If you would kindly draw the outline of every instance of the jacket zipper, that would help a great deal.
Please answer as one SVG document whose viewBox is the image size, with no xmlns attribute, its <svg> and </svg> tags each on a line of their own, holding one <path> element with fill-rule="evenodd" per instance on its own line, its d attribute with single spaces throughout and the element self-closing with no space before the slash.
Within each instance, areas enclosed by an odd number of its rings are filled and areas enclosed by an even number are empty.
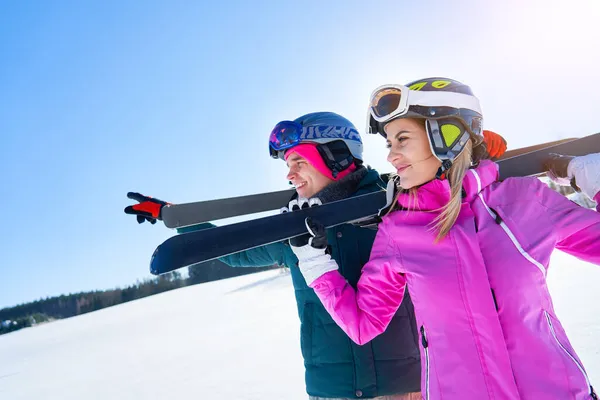
<svg viewBox="0 0 600 400">
<path fill-rule="evenodd" d="M 492 288 L 491 291 L 495 307 L 495 308 L 498 313 L 499 309 L 497 301 L 494 290 Z"/>
<path fill-rule="evenodd" d="M 424 349 L 426 361 L 426 388 L 425 399 L 428 400 L 430 396 L 430 360 L 429 355 L 428 342 L 426 336 L 424 325 L 422 325 L 420 329 L 421 337 L 421 343 Z"/>
<path fill-rule="evenodd" d="M 598 398 L 589 380 L 588 376 L 583 367 L 577 360 L 563 345 L 559 340 L 554 329 L 549 313 L 546 311 L 544 311 L 551 333 L 554 338 L 559 346 L 566 354 L 575 364 L 585 379 L 588 389 L 589 387 L 590 394 L 593 399 L 598 399 Z"/>
</svg>

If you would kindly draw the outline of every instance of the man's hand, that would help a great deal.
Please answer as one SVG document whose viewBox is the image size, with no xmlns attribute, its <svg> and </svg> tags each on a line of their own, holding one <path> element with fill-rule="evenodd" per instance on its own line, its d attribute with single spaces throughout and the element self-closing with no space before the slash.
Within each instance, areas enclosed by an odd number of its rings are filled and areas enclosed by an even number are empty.
<svg viewBox="0 0 600 400">
<path fill-rule="evenodd" d="M 161 200 L 133 192 L 127 192 L 127 198 L 139 201 L 139 204 L 132 205 L 125 208 L 124 213 L 129 214 L 136 215 L 138 223 L 142 223 L 146 221 L 150 222 L 151 224 L 155 224 L 157 220 L 162 220 L 162 207 L 172 204 Z"/>
</svg>

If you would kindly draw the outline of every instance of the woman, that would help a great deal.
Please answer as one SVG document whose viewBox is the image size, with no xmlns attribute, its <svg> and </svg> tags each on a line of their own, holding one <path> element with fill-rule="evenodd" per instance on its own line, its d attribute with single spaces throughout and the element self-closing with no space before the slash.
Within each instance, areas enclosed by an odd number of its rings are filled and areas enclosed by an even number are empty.
<svg viewBox="0 0 600 400">
<path fill-rule="evenodd" d="M 389 85 L 376 90 L 371 99 L 369 128 L 372 133 L 379 133 L 386 137 L 389 150 L 388 160 L 396 170 L 400 189 L 381 224 L 368 262 L 355 289 L 337 272 L 337 264 L 327 253 L 322 227 L 315 221 L 306 221 L 311 237 L 306 245 L 292 243 L 303 275 L 338 325 L 357 343 L 364 344 L 383 332 L 400 303 L 406 287 L 413 301 L 419 330 L 422 361 L 422 391 L 424 399 L 585 399 L 596 398 L 585 371 L 555 314 L 546 283 L 546 274 L 551 253 L 556 248 L 600 265 L 600 214 L 580 208 L 535 178 L 511 178 L 498 183 L 498 164 L 480 158 L 484 151 L 481 138 L 482 116 L 478 101 L 467 86 L 449 79 L 430 77 L 405 86 Z"/>
</svg>

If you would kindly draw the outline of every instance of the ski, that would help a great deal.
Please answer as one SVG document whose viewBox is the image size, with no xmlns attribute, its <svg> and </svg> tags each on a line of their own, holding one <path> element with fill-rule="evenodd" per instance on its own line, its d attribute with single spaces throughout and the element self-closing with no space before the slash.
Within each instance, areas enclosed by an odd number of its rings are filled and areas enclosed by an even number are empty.
<svg viewBox="0 0 600 400">
<path fill-rule="evenodd" d="M 296 192 L 293 188 L 279 191 L 197 202 L 170 205 L 163 208 L 162 213 L 162 220 L 167 228 L 179 228 L 199 224 L 205 222 L 234 217 L 244 215 L 276 210 L 287 205 Z M 576 138 L 568 138 L 542 144 L 506 151 L 500 160 L 506 159 L 547 147 L 574 140 Z M 381 176 L 385 180 L 387 173 Z"/>
<path fill-rule="evenodd" d="M 505 158 L 497 162 L 500 166 L 500 179 L 502 180 L 512 176 L 529 176 L 544 173 L 546 170 L 545 163 L 548 159 L 550 154 L 555 153 L 565 155 L 580 156 L 592 153 L 600 152 L 600 133 L 596 133 L 591 135 L 557 144 L 553 144 L 544 148 Z"/>
<path fill-rule="evenodd" d="M 566 138 L 534 145 L 529 146 L 515 149 L 508 150 L 500 157 L 498 161 L 503 160 L 510 158 L 515 157 L 535 151 L 568 142 L 580 139 L 576 138 L 570 137 L 572 138 Z"/>
<path fill-rule="evenodd" d="M 386 199 L 385 190 L 298 211 L 285 213 L 233 224 L 210 228 L 203 230 L 180 234 L 170 238 L 157 247 L 150 262 L 150 270 L 152 274 L 157 275 L 195 264 L 203 262 L 256 247 L 276 242 L 305 233 L 306 229 L 304 219 L 308 216 L 312 216 L 329 228 L 337 225 L 377 214 L 379 209 L 385 205 Z"/>
<path fill-rule="evenodd" d="M 192 225 L 196 225 L 205 222 L 261 212 L 269 211 L 280 208 L 288 204 L 295 192 L 294 188 L 279 191 L 212 200 L 179 204 L 174 204 L 164 207 L 162 211 L 162 219 L 165 225 L 169 228 L 179 228 Z"/>
<path fill-rule="evenodd" d="M 376 216 L 386 202 L 385 190 L 325 204 L 317 207 L 252 220 L 173 236 L 158 246 L 151 258 L 150 267 L 151 273 L 157 275 L 271 243 L 282 241 L 306 233 L 304 219 L 309 216 L 317 219 L 328 228 L 342 224 L 355 222 Z M 600 151 L 600 133 L 540 149 L 498 161 L 500 168 L 500 175 L 502 179 L 514 176 L 524 176 L 540 174 L 545 171 L 544 163 L 552 153 L 579 156 Z"/>
</svg>

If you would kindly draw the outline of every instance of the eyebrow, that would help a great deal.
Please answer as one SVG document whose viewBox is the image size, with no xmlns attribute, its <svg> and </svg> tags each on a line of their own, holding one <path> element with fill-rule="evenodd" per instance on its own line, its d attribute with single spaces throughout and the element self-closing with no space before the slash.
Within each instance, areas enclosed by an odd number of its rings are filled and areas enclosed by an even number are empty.
<svg viewBox="0 0 600 400">
<path fill-rule="evenodd" d="M 402 130 L 401 130 L 395 133 L 394 135 L 396 135 L 406 133 L 410 133 L 411 131 L 404 129 Z"/>
<path fill-rule="evenodd" d="M 289 163 L 292 162 L 296 162 L 303 159 L 302 157 L 296 154 L 291 154 L 286 161 L 286 164 L 289 168 Z"/>
<path fill-rule="evenodd" d="M 405 129 L 404 129 L 402 130 L 401 130 L 392 134 L 391 135 L 392 136 L 396 136 L 400 134 L 406 133 L 410 133 L 410 131 Z M 386 134 L 386 138 L 389 142 L 389 139 L 387 139 L 387 136 L 391 136 L 389 135 L 391 134 Z"/>
</svg>

